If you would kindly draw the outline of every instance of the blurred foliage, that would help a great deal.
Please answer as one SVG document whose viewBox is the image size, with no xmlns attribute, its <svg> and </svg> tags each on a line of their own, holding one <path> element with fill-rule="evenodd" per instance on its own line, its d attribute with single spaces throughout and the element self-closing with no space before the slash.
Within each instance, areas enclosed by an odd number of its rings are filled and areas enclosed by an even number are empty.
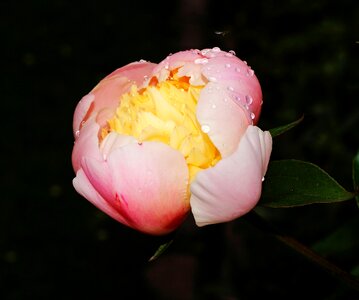
<svg viewBox="0 0 359 300">
<path fill-rule="evenodd" d="M 273 159 L 295 158 L 313 162 L 325 170 L 347 189 L 352 190 L 351 165 L 359 146 L 358 72 L 359 58 L 359 1 L 294 0 L 284 1 L 187 0 L 161 1 L 88 1 L 83 3 L 66 0 L 4 1 L 0 4 L 0 28 L 2 40 L 2 78 L 1 83 L 3 112 L 1 148 L 3 152 L 1 163 L 2 196 L 0 202 L 0 298 L 5 300 L 22 299 L 68 299 L 83 298 L 106 299 L 112 297 L 123 299 L 248 299 L 265 296 L 280 299 L 300 299 L 309 295 L 321 299 L 353 299 L 354 293 L 331 276 L 242 220 L 203 228 L 196 228 L 191 217 L 180 229 L 171 247 L 158 259 L 152 263 L 147 262 L 159 245 L 167 241 L 165 237 L 151 237 L 132 231 L 104 215 L 77 194 L 71 184 L 73 173 L 70 160 L 73 141 L 71 125 L 74 106 L 101 78 L 116 68 L 133 61 L 143 59 L 158 62 L 170 53 L 189 48 L 202 48 L 218 46 L 226 50 L 233 50 L 253 67 L 262 85 L 264 102 L 260 126 L 267 129 L 294 121 L 304 114 L 306 119 L 299 125 L 274 141 Z M 260 209 L 261 215 L 303 242 L 316 248 L 344 269 L 358 274 L 358 243 L 353 240 L 358 236 L 357 209 L 355 201 L 331 205 L 322 205 L 291 209 Z"/>
</svg>

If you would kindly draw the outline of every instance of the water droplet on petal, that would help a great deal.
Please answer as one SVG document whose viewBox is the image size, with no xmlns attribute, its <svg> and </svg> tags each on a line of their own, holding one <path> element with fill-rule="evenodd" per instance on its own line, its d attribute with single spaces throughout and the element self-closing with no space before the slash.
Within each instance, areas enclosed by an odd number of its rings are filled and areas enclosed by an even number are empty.
<svg viewBox="0 0 359 300">
<path fill-rule="evenodd" d="M 234 50 L 230 50 L 229 53 L 233 54 L 231 55 L 236 55 L 236 52 Z"/>
<path fill-rule="evenodd" d="M 249 95 L 247 95 L 245 96 L 246 102 L 248 105 L 251 105 L 253 101 L 253 98 Z"/>
<path fill-rule="evenodd" d="M 211 51 L 215 52 L 219 52 L 222 50 L 218 47 L 215 47 L 211 49 L 213 50 Z"/>
<path fill-rule="evenodd" d="M 228 52 L 224 55 L 227 57 L 233 57 L 233 54 L 232 53 L 228 53 Z"/>
<path fill-rule="evenodd" d="M 202 132 L 207 133 L 211 132 L 210 131 L 210 127 L 207 125 L 202 125 L 201 128 Z"/>
<path fill-rule="evenodd" d="M 226 64 L 225 65 L 226 68 L 230 68 L 232 66 L 228 63 Z"/>
<path fill-rule="evenodd" d="M 234 91 L 234 88 L 232 86 L 228 86 L 227 89 L 230 91 Z"/>
<path fill-rule="evenodd" d="M 247 65 L 248 65 L 247 61 L 242 61 Z"/>
<path fill-rule="evenodd" d="M 211 82 L 217 82 L 217 79 L 215 77 L 211 76 L 207 79 Z"/>
<path fill-rule="evenodd" d="M 262 99 L 260 105 L 263 105 L 263 101 Z"/>
<path fill-rule="evenodd" d="M 197 64 L 204 64 L 208 63 L 208 59 L 206 58 L 199 58 L 195 60 L 194 63 Z"/>
<path fill-rule="evenodd" d="M 204 55 L 205 55 L 211 50 L 209 49 L 203 49 L 202 51 L 201 49 L 201 54 Z"/>
<path fill-rule="evenodd" d="M 140 58 L 139 63 L 143 63 L 148 62 L 146 60 L 142 59 L 141 60 Z"/>
<path fill-rule="evenodd" d="M 250 116 L 252 120 L 255 119 L 255 114 L 252 112 L 250 115 Z"/>
<path fill-rule="evenodd" d="M 254 74 L 254 70 L 250 69 L 248 69 L 247 72 L 247 74 L 245 75 L 249 76 L 253 76 Z"/>
<path fill-rule="evenodd" d="M 262 179 L 262 183 L 265 179 L 265 178 L 263 175 Z"/>
<path fill-rule="evenodd" d="M 241 72 L 240 68 L 238 67 L 234 69 L 236 70 L 235 71 L 239 73 L 240 72 Z"/>
<path fill-rule="evenodd" d="M 76 130 L 75 135 L 75 136 L 77 139 L 80 135 L 80 130 Z"/>
</svg>

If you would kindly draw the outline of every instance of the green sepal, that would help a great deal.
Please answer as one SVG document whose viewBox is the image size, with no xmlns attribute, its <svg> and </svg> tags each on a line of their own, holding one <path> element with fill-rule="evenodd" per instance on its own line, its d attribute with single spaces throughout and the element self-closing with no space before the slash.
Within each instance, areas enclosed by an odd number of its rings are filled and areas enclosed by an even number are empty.
<svg viewBox="0 0 359 300">
<path fill-rule="evenodd" d="M 151 262 L 155 260 L 165 252 L 169 247 L 172 244 L 173 240 L 174 239 L 170 240 L 170 241 L 160 245 L 156 251 L 153 256 L 152 255 L 148 261 Z"/>
<path fill-rule="evenodd" d="M 274 128 L 268 130 L 273 138 L 274 137 L 275 137 L 282 134 L 298 125 L 299 123 L 303 121 L 304 117 L 304 114 L 302 117 L 295 121 L 288 124 L 284 125 Z"/>
</svg>

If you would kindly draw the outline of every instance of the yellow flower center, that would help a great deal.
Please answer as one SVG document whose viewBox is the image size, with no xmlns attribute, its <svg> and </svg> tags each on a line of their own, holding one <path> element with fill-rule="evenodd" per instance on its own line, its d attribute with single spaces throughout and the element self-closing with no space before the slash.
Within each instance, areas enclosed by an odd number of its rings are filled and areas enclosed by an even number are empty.
<svg viewBox="0 0 359 300">
<path fill-rule="evenodd" d="M 139 90 L 134 84 L 131 88 L 130 92 L 122 96 L 114 117 L 108 121 L 108 128 L 104 129 L 102 133 L 103 139 L 109 131 L 114 131 L 120 134 L 134 136 L 139 142 L 148 141 L 155 141 L 164 143 L 181 152 L 185 159 L 188 166 L 190 183 L 194 178 L 198 171 L 202 170 L 215 165 L 221 158 L 219 152 L 210 140 L 206 132 L 206 126 L 201 127 L 196 118 L 196 108 L 200 92 L 203 86 L 190 86 L 188 77 L 177 77 L 177 72 L 171 74 L 167 80 L 162 82 L 158 82 L 157 78 L 153 77 L 146 88 Z"/>
</svg>

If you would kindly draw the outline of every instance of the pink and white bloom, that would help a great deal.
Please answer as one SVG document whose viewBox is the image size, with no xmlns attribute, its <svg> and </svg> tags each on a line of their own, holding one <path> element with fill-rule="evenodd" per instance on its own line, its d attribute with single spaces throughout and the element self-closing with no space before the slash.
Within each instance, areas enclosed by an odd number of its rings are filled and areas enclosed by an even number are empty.
<svg viewBox="0 0 359 300">
<path fill-rule="evenodd" d="M 169 56 L 159 64 L 139 61 L 118 69 L 106 77 L 88 94 L 78 104 L 75 111 L 73 125 L 75 141 L 72 157 L 73 168 L 77 174 L 72 183 L 79 193 L 111 217 L 124 224 L 146 233 L 158 235 L 167 233 L 178 227 L 191 209 L 198 226 L 230 221 L 250 211 L 257 203 L 261 195 L 262 179 L 266 172 L 272 147 L 271 135 L 256 127 L 262 104 L 262 94 L 260 85 L 252 69 L 232 52 L 225 52 L 216 47 L 211 49 L 183 51 Z"/>
</svg>

